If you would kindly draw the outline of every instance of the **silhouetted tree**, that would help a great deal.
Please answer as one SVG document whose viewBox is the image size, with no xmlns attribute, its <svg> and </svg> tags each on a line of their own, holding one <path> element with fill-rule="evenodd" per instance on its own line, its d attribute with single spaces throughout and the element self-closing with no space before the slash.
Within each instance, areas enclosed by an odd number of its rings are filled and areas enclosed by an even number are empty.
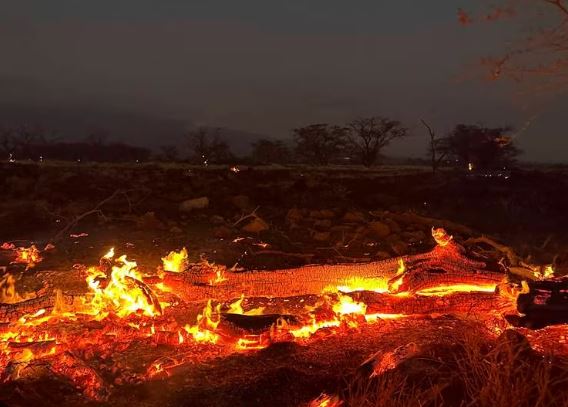
<svg viewBox="0 0 568 407">
<path fill-rule="evenodd" d="M 284 142 L 280 140 L 261 139 L 251 144 L 253 148 L 252 154 L 252 158 L 255 163 L 275 163 L 282 164 L 290 161 L 290 152 Z"/>
<path fill-rule="evenodd" d="M 195 130 L 190 131 L 187 135 L 188 143 L 190 148 L 193 153 L 193 160 L 207 166 L 205 165 L 216 163 L 227 163 L 233 159 L 233 155 L 227 143 L 220 138 L 220 129 L 212 129 L 204 127 L 200 127 Z"/>
<path fill-rule="evenodd" d="M 313 124 L 305 127 L 299 128 L 293 130 L 295 143 L 296 143 L 295 150 L 297 156 L 308 163 L 319 165 L 326 165 L 345 151 L 347 144 L 346 129 L 338 126 L 331 126 L 327 124 Z"/>
<path fill-rule="evenodd" d="M 368 118 L 359 118 L 348 123 L 348 132 L 350 144 L 355 152 L 360 158 L 362 164 L 368 167 L 373 165 L 376 161 L 382 149 L 392 141 L 407 136 L 407 130 L 403 127 L 399 121 L 389 119 L 381 117 L 370 117 Z"/>
<path fill-rule="evenodd" d="M 437 138 L 435 133 L 429 124 L 425 120 L 421 119 L 421 123 L 425 126 L 429 134 L 430 141 L 429 142 L 428 152 L 431 161 L 432 171 L 435 174 L 441 163 L 448 153 L 448 149 L 444 145 L 446 140 L 441 138 Z"/>
<path fill-rule="evenodd" d="M 476 169 L 490 169 L 503 167 L 511 164 L 520 151 L 514 144 L 513 139 L 506 134 L 512 129 L 508 127 L 492 128 L 486 128 L 474 125 L 466 125 L 460 124 L 443 140 L 443 150 L 464 166 L 471 164 Z"/>
</svg>

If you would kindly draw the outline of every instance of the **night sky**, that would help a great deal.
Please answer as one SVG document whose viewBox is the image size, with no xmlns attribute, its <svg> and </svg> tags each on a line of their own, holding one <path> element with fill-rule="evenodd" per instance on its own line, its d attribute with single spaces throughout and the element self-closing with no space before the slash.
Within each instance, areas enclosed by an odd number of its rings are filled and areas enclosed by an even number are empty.
<svg viewBox="0 0 568 407">
<path fill-rule="evenodd" d="M 461 26 L 457 20 L 457 7 L 470 8 L 480 3 L 476 0 L 445 0 L 349 1 L 342 0 L 278 1 L 105 0 L 91 1 L 63 0 L 10 1 L 0 0 L 0 104 L 28 104 L 51 106 L 95 106 L 136 112 L 151 116 L 179 119 L 189 124 L 219 126 L 275 137 L 290 137 L 292 128 L 315 122 L 342 123 L 358 115 L 383 115 L 400 119 L 410 128 L 414 136 L 391 147 L 387 153 L 403 156 L 423 156 L 428 138 L 419 124 L 420 117 L 430 121 L 441 134 L 458 122 L 513 126 L 522 130 L 517 136 L 526 160 L 553 162 L 568 160 L 564 113 L 568 110 L 567 96 L 545 101 L 519 90 L 519 85 L 481 80 L 480 57 L 498 54 L 520 29 L 512 24 Z"/>
</svg>

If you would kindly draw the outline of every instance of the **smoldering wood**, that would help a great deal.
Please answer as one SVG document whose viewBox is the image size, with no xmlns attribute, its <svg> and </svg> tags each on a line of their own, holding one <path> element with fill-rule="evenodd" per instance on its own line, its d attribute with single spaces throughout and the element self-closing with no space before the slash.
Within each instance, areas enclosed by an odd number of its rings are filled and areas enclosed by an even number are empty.
<svg viewBox="0 0 568 407">
<path fill-rule="evenodd" d="M 551 325 L 563 324 L 568 323 L 568 278 L 562 278 L 539 281 L 532 281 L 528 282 L 529 292 L 520 294 L 517 300 L 517 311 L 522 314 L 521 317 L 513 321 L 517 326 L 521 326 L 533 329 L 539 329 Z"/>
</svg>

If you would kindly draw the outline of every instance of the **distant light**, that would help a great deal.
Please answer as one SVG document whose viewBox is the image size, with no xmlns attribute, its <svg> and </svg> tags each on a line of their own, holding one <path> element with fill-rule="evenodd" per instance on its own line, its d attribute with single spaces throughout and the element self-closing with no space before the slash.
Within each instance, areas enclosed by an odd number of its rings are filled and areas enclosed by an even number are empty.
<svg viewBox="0 0 568 407">
<path fill-rule="evenodd" d="M 468 170 L 471 171 L 473 170 L 473 165 L 470 161 L 470 163 L 468 163 Z"/>
<path fill-rule="evenodd" d="M 12 153 L 10 153 L 9 156 L 9 161 L 10 163 L 14 163 L 16 161 Z"/>
</svg>

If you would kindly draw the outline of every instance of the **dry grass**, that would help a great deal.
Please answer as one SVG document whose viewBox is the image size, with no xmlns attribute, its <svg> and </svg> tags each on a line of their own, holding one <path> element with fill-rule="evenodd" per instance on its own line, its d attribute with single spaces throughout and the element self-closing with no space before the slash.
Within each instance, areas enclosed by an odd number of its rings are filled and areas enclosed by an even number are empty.
<svg viewBox="0 0 568 407">
<path fill-rule="evenodd" d="M 486 337 L 470 330 L 457 339 L 455 345 L 430 347 L 420 355 L 403 362 L 397 368 L 373 379 L 369 379 L 360 375 L 350 381 L 341 395 L 345 406 L 378 407 L 472 406 L 481 407 L 523 407 L 568 406 L 568 365 L 566 361 L 550 355 L 539 355 L 532 351 L 524 338 L 512 331 L 507 332 L 500 338 L 492 343 L 488 343 Z"/>
</svg>

